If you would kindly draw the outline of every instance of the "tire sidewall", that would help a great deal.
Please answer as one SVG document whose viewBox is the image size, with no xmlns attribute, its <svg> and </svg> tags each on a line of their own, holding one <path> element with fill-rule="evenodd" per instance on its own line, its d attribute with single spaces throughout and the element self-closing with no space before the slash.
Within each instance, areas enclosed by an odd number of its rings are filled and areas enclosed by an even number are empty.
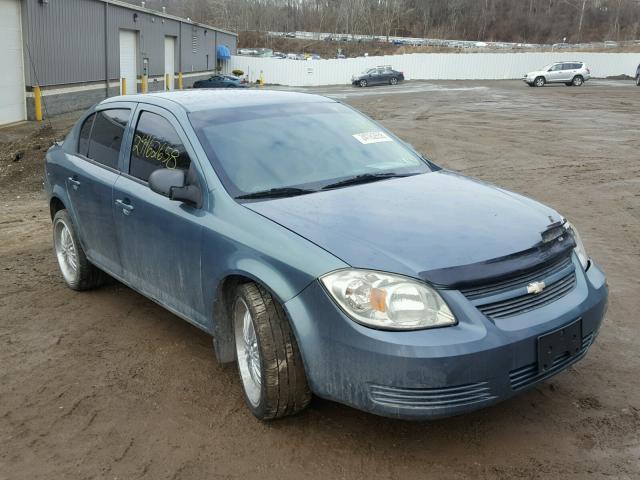
<svg viewBox="0 0 640 480">
<path fill-rule="evenodd" d="M 60 210 L 55 215 L 53 221 L 53 230 L 52 228 L 53 238 L 54 252 L 62 277 L 67 285 L 71 288 L 76 290 L 79 289 L 81 261 L 82 249 L 72 221 L 66 210 Z M 68 280 L 63 273 L 57 255 L 57 250 L 56 246 L 57 242 L 56 235 L 56 229 L 59 224 L 63 224 L 68 230 L 70 234 L 76 254 L 77 267 L 75 272 L 75 276 L 72 280 Z"/>
<path fill-rule="evenodd" d="M 239 289 L 234 300 L 232 310 L 233 314 L 234 340 L 235 343 L 235 322 L 238 321 L 235 317 L 235 313 L 238 303 L 242 300 L 251 313 L 251 319 L 258 342 L 258 347 L 260 355 L 260 367 L 262 380 L 260 386 L 260 399 L 256 406 L 251 402 L 246 393 L 242 379 L 242 373 L 240 369 L 240 362 L 238 358 L 238 352 L 237 347 L 234 343 L 237 370 L 240 381 L 243 397 L 247 406 L 256 417 L 260 418 L 264 417 L 267 412 L 267 405 L 266 401 L 267 397 L 266 376 L 264 360 L 263 344 L 259 327 L 256 322 L 256 319 L 258 314 L 251 300 L 243 289 Z"/>
</svg>

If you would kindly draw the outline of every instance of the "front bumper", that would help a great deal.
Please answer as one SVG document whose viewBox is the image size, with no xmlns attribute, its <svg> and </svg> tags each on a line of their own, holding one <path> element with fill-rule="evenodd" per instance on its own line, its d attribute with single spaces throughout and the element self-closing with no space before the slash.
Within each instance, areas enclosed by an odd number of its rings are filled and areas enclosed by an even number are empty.
<svg viewBox="0 0 640 480">
<path fill-rule="evenodd" d="M 316 395 L 384 416 L 409 419 L 426 419 L 450 416 L 474 410 L 506 399 L 563 370 L 584 356 L 597 334 L 607 307 L 608 288 L 603 272 L 593 263 L 586 273 L 579 269 L 575 289 L 553 303 L 517 316 L 493 321 L 486 318 L 460 292 L 451 290 L 441 292 L 459 321 L 458 326 L 409 332 L 397 332 L 374 330 L 355 323 L 344 314 L 327 295 L 319 282 L 314 282 L 285 305 L 301 350 L 310 387 Z M 579 318 L 582 323 L 582 348 L 576 356 L 557 358 L 551 369 L 541 374 L 537 371 L 537 337 L 570 323 Z"/>
</svg>

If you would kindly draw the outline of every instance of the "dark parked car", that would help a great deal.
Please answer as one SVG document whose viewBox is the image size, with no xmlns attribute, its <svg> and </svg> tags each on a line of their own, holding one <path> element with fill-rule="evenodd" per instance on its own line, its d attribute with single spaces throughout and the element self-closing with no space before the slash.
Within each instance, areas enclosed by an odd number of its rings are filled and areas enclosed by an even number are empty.
<svg viewBox="0 0 640 480">
<path fill-rule="evenodd" d="M 352 78 L 352 84 L 357 86 L 364 87 L 380 84 L 389 84 L 394 85 L 404 80 L 404 73 L 394 70 L 389 66 L 378 66 L 380 67 L 371 68 L 359 75 L 354 75 Z"/>
<path fill-rule="evenodd" d="M 216 74 L 205 80 L 200 80 L 193 83 L 193 88 L 245 88 L 248 86 L 240 78 L 230 75 L 220 74 Z"/>
<path fill-rule="evenodd" d="M 107 273 L 213 336 L 218 361 L 237 363 L 248 408 L 261 420 L 297 413 L 309 403 L 311 393 L 384 416 L 421 419 L 453 415 L 493 404 L 527 389 L 569 367 L 584 356 L 598 334 L 607 304 L 608 289 L 603 271 L 588 257 L 577 231 L 560 213 L 531 199 L 443 169 L 428 160 L 382 126 L 351 108 L 326 97 L 292 92 L 193 90 L 112 97 L 83 114 L 64 141 L 47 151 L 45 183 L 53 225 L 53 243 L 63 279 L 71 289 L 84 290 L 99 286 Z M 583 368 L 583 376 L 598 368 L 595 361 Z"/>
</svg>

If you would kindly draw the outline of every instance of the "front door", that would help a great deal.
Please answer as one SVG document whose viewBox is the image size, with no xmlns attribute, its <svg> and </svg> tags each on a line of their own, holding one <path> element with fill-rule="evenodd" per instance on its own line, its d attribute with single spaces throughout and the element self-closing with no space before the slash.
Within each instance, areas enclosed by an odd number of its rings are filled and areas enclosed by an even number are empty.
<svg viewBox="0 0 640 480">
<path fill-rule="evenodd" d="M 563 71 L 562 73 L 563 64 L 556 64 L 551 67 L 551 68 L 548 73 L 547 77 L 547 81 L 550 83 L 558 82 L 562 81 L 562 77 Z"/>
<path fill-rule="evenodd" d="M 84 249 L 90 260 L 100 267 L 118 276 L 121 270 L 118 247 L 115 232 L 112 204 L 112 189 L 119 175 L 119 157 L 125 129 L 131 115 L 131 108 L 110 108 L 100 110 L 86 118 L 81 128 L 76 154 L 69 156 L 74 166 L 66 180 L 68 194 L 71 201 L 71 209 L 77 221 L 77 226 Z"/>
<path fill-rule="evenodd" d="M 204 326 L 206 322 L 200 266 L 202 229 L 199 220 L 205 214 L 202 209 L 167 198 L 150 190 L 147 181 L 151 172 L 159 168 L 172 168 L 190 170 L 190 175 L 203 187 L 203 181 L 192 150 L 176 119 L 168 112 L 158 107 L 144 106 L 138 111 L 134 121 L 136 126 L 129 147 L 129 160 L 125 169 L 114 185 L 113 205 L 116 229 L 123 269 L 123 277 L 130 285 L 186 318 Z"/>
</svg>

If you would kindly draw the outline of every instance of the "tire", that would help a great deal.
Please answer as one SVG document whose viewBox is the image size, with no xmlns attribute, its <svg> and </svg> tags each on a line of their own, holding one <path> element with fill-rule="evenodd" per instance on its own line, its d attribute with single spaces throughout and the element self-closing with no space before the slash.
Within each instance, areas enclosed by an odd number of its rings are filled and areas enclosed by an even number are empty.
<svg viewBox="0 0 640 480">
<path fill-rule="evenodd" d="M 396 77 L 392 77 L 390 80 L 390 85 L 396 85 L 398 83 L 398 79 Z"/>
<path fill-rule="evenodd" d="M 368 84 L 367 80 L 363 79 L 359 81 L 359 86 L 362 87 L 367 87 L 368 85 Z"/>
<path fill-rule="evenodd" d="M 104 283 L 106 279 L 106 274 L 89 262 L 80 243 L 74 226 L 66 210 L 62 209 L 55 214 L 53 221 L 53 238 L 54 250 L 63 279 L 69 288 L 80 291 L 96 288 Z"/>
<path fill-rule="evenodd" d="M 640 76 L 639 74 L 636 78 L 636 86 L 640 86 Z"/>
<path fill-rule="evenodd" d="M 232 312 L 238 369 L 246 403 L 254 416 L 261 420 L 270 420 L 295 414 L 303 410 L 310 403 L 311 395 L 298 346 L 285 312 L 265 289 L 254 283 L 246 283 L 238 287 L 232 306 Z"/>
<path fill-rule="evenodd" d="M 544 77 L 540 76 L 534 80 L 534 85 L 537 87 L 542 87 L 545 85 L 546 81 Z"/>
<path fill-rule="evenodd" d="M 583 85 L 584 81 L 583 77 L 579 75 L 577 75 L 573 78 L 572 83 L 572 85 L 578 87 Z"/>
<path fill-rule="evenodd" d="M 571 86 L 574 84 L 571 82 L 565 82 L 565 85 L 570 87 Z"/>
</svg>

